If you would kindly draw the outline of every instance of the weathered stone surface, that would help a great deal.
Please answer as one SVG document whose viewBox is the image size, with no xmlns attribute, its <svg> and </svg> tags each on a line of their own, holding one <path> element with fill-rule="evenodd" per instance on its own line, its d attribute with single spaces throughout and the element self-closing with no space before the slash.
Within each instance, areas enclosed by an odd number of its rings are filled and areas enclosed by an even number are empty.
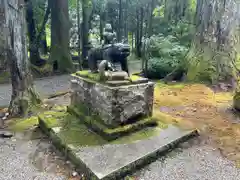
<svg viewBox="0 0 240 180">
<path fill-rule="evenodd" d="M 65 141 L 60 140 L 63 139 L 68 139 L 68 137 L 62 137 L 58 130 L 55 128 L 47 128 L 48 126 L 46 123 L 49 121 L 40 120 L 39 127 L 45 132 L 49 135 L 52 141 L 56 147 L 66 155 L 67 155 L 71 162 L 78 166 L 79 169 L 84 170 L 84 173 L 87 177 L 87 179 L 122 179 L 127 174 L 133 172 L 137 168 L 142 167 L 147 164 L 157 159 L 163 153 L 169 152 L 167 151 L 173 148 L 180 143 L 185 141 L 193 136 L 198 135 L 198 132 L 195 130 L 186 131 L 174 126 L 170 126 L 166 129 L 160 129 L 156 135 L 149 138 L 136 141 L 130 143 L 118 144 L 108 144 L 93 146 L 84 146 L 75 144 L 71 144 Z"/>
<path fill-rule="evenodd" d="M 73 76 L 74 79 L 71 81 L 72 87 L 71 104 L 74 105 L 83 104 L 89 108 L 89 114 L 96 114 L 104 121 L 106 125 L 118 126 L 120 124 L 125 123 L 129 120 L 138 116 L 151 116 L 152 114 L 153 101 L 154 91 L 154 83 L 150 82 L 121 86 L 112 87 L 102 84 L 94 82 L 84 78 L 80 77 Z"/>
</svg>

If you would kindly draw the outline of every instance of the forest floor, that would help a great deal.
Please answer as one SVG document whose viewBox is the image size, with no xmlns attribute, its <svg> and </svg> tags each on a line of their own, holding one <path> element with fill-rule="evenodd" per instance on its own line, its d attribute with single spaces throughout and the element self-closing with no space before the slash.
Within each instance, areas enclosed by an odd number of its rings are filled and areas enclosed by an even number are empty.
<svg viewBox="0 0 240 180">
<path fill-rule="evenodd" d="M 233 93 L 229 92 L 220 92 L 216 93 L 211 89 L 205 85 L 201 84 L 173 84 L 169 86 L 159 83 L 157 88 L 155 90 L 155 115 L 163 117 L 164 121 L 176 124 L 184 128 L 197 128 L 200 132 L 200 134 L 208 138 L 211 146 L 218 148 L 222 155 L 230 160 L 234 161 L 239 168 L 240 166 L 240 119 L 236 113 L 232 109 L 232 101 Z"/>
<path fill-rule="evenodd" d="M 214 179 L 231 180 L 240 179 L 240 119 L 231 109 L 233 93 L 229 92 L 215 92 L 204 84 L 194 84 L 172 83 L 167 85 L 157 81 L 155 90 L 154 109 L 154 116 L 162 117 L 162 120 L 168 123 L 172 123 L 186 129 L 197 128 L 200 132 L 200 136 L 180 145 L 179 147 L 157 161 L 138 171 L 130 177 L 144 180 L 146 179 L 157 180 L 192 180 L 203 179 L 210 180 Z M 4 180 L 17 179 L 15 180 L 36 179 L 52 180 L 64 179 L 72 179 L 71 175 L 75 169 L 59 155 L 48 140 L 40 133 L 36 133 L 31 129 L 18 134 L 12 139 L 4 140 L 0 139 L 0 161 L 2 162 L 0 179 Z M 37 90 L 41 92 L 41 88 L 45 95 L 61 90 L 62 91 L 68 90 L 69 86 L 69 76 L 63 76 L 63 78 L 50 79 L 50 82 L 46 81 L 41 82 L 44 84 L 38 86 Z M 66 105 L 69 103 L 69 95 L 55 98 L 51 100 L 46 101 L 44 103 Z M 46 87 L 52 90 L 46 93 Z M 81 178 L 75 177 L 76 180 Z"/>
</svg>

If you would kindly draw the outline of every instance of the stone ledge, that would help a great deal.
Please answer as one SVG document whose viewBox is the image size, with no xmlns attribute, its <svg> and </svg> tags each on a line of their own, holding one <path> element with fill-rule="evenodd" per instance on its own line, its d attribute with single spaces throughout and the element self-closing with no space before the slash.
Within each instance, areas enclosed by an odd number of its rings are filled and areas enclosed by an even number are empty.
<svg viewBox="0 0 240 180">
<path fill-rule="evenodd" d="M 170 126 L 166 129 L 159 131 L 158 135 L 154 136 L 150 138 L 129 143 L 125 144 L 111 144 L 109 143 L 104 145 L 90 146 L 77 146 L 66 141 L 62 141 L 63 136 L 60 136 L 61 127 L 52 127 L 47 125 L 45 121 L 40 119 L 40 123 L 39 125 L 42 130 L 47 133 L 55 146 L 64 154 L 69 158 L 72 163 L 84 170 L 86 175 L 87 179 L 114 179 L 121 178 L 129 174 L 133 173 L 136 169 L 141 168 L 145 165 L 150 163 L 156 160 L 160 156 L 167 152 L 171 149 L 175 147 L 180 143 L 183 142 L 192 137 L 198 135 L 198 133 L 196 130 L 188 131 L 184 131 L 174 126 Z"/>
<path fill-rule="evenodd" d="M 100 121 L 96 119 L 94 119 L 94 117 L 87 116 L 80 112 L 79 109 L 69 106 L 67 109 L 68 112 L 79 118 L 79 122 L 80 121 L 86 125 L 87 127 L 103 137 L 105 139 L 109 141 L 114 140 L 120 137 L 128 135 L 131 133 L 141 130 L 148 127 L 154 127 L 158 125 L 158 123 L 156 119 L 152 118 L 145 118 L 136 122 L 131 124 L 125 125 L 115 128 L 110 128 L 108 127 Z M 164 126 L 163 124 L 162 127 Z"/>
<path fill-rule="evenodd" d="M 125 85 L 131 85 L 138 84 L 147 83 L 150 81 L 146 78 L 145 78 L 135 75 L 131 75 L 130 78 L 131 81 L 124 80 L 122 81 L 109 81 L 103 82 L 105 81 L 100 81 L 100 77 L 98 73 L 92 73 L 88 71 L 79 71 L 73 74 L 72 73 L 72 77 L 75 77 L 84 79 L 86 81 L 93 83 L 98 83 L 112 87 L 124 86 Z"/>
</svg>

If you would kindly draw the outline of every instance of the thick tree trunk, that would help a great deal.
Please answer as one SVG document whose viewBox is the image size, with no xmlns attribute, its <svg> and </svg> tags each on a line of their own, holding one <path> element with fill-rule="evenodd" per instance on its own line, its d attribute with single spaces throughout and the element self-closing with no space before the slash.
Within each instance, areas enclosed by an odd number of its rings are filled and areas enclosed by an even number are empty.
<svg viewBox="0 0 240 180">
<path fill-rule="evenodd" d="M 196 20 L 197 24 L 196 29 L 196 35 L 192 43 L 191 49 L 188 55 L 189 64 L 188 71 L 188 79 L 193 80 L 204 80 L 209 81 L 212 83 L 216 83 L 220 81 L 225 81 L 230 82 L 234 76 L 233 65 L 237 57 L 237 53 L 239 53 L 239 34 L 238 30 L 240 17 L 240 10 L 239 12 L 240 4 L 235 0 L 198 0 L 196 16 Z"/>
<path fill-rule="evenodd" d="M 128 13 L 128 8 L 129 4 L 128 6 L 129 1 L 126 1 L 125 8 L 125 19 L 124 23 L 125 21 L 124 26 L 124 36 L 127 43 L 128 41 L 128 20 L 129 22 Z"/>
<path fill-rule="evenodd" d="M 73 67 L 72 60 L 70 55 L 69 40 L 69 35 L 70 25 L 68 9 L 68 1 L 66 0 L 49 0 L 50 5 L 51 9 L 51 49 L 50 60 L 53 62 L 54 66 L 54 70 L 58 70 L 61 72 L 71 72 Z"/>
<path fill-rule="evenodd" d="M 39 60 L 40 59 L 39 50 L 36 43 L 36 26 L 35 22 L 33 9 L 33 5 L 31 0 L 28 0 L 27 3 L 26 16 L 28 28 L 29 43 L 30 49 L 29 47 L 30 53 L 30 62 L 35 65 L 37 65 L 37 63 Z"/>
<path fill-rule="evenodd" d="M 118 12 L 119 10 L 118 14 L 119 12 L 118 17 L 118 26 L 117 37 L 119 43 L 122 39 L 122 31 L 123 25 L 122 27 L 123 21 L 123 17 L 122 19 L 123 11 L 122 4 L 122 0 L 119 0 L 119 8 Z"/>
<path fill-rule="evenodd" d="M 82 3 L 82 15 L 83 19 L 82 24 L 82 61 L 86 61 L 87 59 L 88 52 L 89 48 L 89 18 L 88 11 L 89 9 L 88 0 L 83 0 Z"/>
<path fill-rule="evenodd" d="M 5 0 L 5 13 L 6 21 L 8 28 L 9 35 L 8 36 L 7 55 L 10 69 L 11 73 L 12 87 L 12 96 L 10 104 L 9 109 L 11 116 L 18 116 L 25 115 L 30 107 L 37 104 L 41 102 L 33 87 L 32 78 L 29 68 L 29 64 L 27 56 L 27 50 L 25 34 L 26 33 L 25 24 L 26 26 L 25 19 L 25 10 L 23 5 L 23 1 L 19 0 L 17 4 L 15 4 L 15 1 L 10 0 Z"/>
</svg>

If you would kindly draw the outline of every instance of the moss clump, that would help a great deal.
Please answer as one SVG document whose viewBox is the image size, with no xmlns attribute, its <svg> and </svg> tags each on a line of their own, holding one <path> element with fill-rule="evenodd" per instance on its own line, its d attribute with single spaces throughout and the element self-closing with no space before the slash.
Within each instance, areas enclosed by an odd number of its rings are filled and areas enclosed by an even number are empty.
<svg viewBox="0 0 240 180">
<path fill-rule="evenodd" d="M 47 126 L 47 128 L 50 128 L 62 126 L 63 121 L 67 114 L 68 116 L 68 113 L 64 112 L 48 111 L 47 111 L 43 113 L 38 116 L 39 120 L 44 120 L 44 121 Z"/>
<path fill-rule="evenodd" d="M 99 73 L 91 73 L 91 72 L 87 70 L 82 70 L 84 71 L 79 71 L 73 74 L 73 76 L 78 76 L 82 77 L 87 78 L 92 81 L 95 82 L 102 82 L 102 83 L 106 81 L 103 79 L 101 80 Z M 130 78 L 131 81 L 128 83 L 132 82 L 136 82 L 142 78 L 142 77 L 135 75 L 131 75 Z"/>
<path fill-rule="evenodd" d="M 84 71 L 79 71 L 75 73 L 75 75 L 86 78 L 90 79 L 90 80 L 99 82 L 100 81 L 100 77 L 98 73 L 91 73 L 91 72 L 87 70 L 82 70 Z"/>
<path fill-rule="evenodd" d="M 131 81 L 137 81 L 141 79 L 141 77 L 136 75 L 131 75 L 130 77 Z"/>
<path fill-rule="evenodd" d="M 38 125 L 38 117 L 36 116 L 32 116 L 32 117 L 24 119 L 16 119 L 11 121 L 8 125 L 8 129 L 12 130 L 13 131 L 18 132 L 26 130 L 31 128 L 37 125 Z"/>
</svg>

